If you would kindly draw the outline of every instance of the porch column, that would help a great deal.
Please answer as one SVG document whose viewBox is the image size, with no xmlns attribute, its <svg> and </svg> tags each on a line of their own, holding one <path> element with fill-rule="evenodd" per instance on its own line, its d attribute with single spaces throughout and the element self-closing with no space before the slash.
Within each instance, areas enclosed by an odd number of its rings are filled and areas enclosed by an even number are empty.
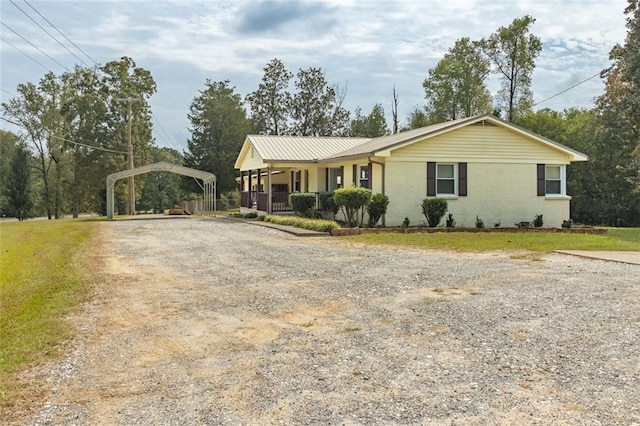
<svg viewBox="0 0 640 426">
<path fill-rule="evenodd" d="M 249 170 L 249 174 L 248 185 L 247 191 L 249 194 L 249 200 L 246 207 L 251 208 L 253 208 L 253 190 L 251 189 L 251 185 L 253 185 L 253 170 Z"/>
<path fill-rule="evenodd" d="M 270 166 L 267 169 L 267 195 L 268 199 L 267 206 L 267 212 L 268 214 L 272 214 L 273 209 L 272 208 L 272 193 L 271 172 L 272 170 Z"/>
</svg>

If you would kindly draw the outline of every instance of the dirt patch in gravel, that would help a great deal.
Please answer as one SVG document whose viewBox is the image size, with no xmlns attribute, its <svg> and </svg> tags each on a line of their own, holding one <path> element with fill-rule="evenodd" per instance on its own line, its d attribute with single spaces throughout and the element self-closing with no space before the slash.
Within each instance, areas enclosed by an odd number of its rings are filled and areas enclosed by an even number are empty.
<svg viewBox="0 0 640 426">
<path fill-rule="evenodd" d="M 552 254 L 535 261 L 510 258 L 511 253 L 468 254 L 364 246 L 333 238 L 299 239 L 271 229 L 221 220 L 193 220 L 123 221 L 100 224 L 101 244 L 96 246 L 100 281 L 95 283 L 95 295 L 72 320 L 81 331 L 63 362 L 41 369 L 52 389 L 27 424 L 114 424 L 485 424 L 539 423 L 543 424 L 640 423 L 640 312 L 640 267 Z"/>
</svg>

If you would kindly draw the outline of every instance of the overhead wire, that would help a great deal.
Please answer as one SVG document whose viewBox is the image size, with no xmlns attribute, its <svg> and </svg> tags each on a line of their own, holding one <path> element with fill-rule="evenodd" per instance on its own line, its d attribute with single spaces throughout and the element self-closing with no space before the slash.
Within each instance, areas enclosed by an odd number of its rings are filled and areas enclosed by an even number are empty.
<svg viewBox="0 0 640 426">
<path fill-rule="evenodd" d="M 121 154 L 128 154 L 128 152 L 124 151 L 115 150 L 101 147 L 85 143 L 75 141 L 54 135 L 49 135 L 50 137 L 69 143 L 82 146 L 93 149 L 114 153 Z M 4 117 L 0 116 L 0 119 L 17 126 L 21 125 Z"/>
<path fill-rule="evenodd" d="M 48 31 L 21 8 L 12 0 L 9 0 L 11 4 L 17 8 L 21 12 L 26 16 L 41 29 L 51 38 L 55 41 L 68 52 L 81 62 L 85 66 L 89 67 L 83 60 L 70 50 L 64 45 Z"/>
<path fill-rule="evenodd" d="M 38 61 L 22 50 L 7 40 L 1 37 L 0 36 L 0 40 L 1 40 L 8 45 L 12 47 L 34 62 L 50 72 L 54 72 L 49 68 L 47 67 Z"/>
<path fill-rule="evenodd" d="M 547 101 L 567 92 L 580 85 L 585 83 L 590 80 L 601 75 L 601 72 L 599 72 L 595 74 L 569 87 L 559 92 L 540 101 L 533 104 L 532 106 L 536 106 Z"/>
<path fill-rule="evenodd" d="M 55 25 L 44 16 L 33 6 L 26 0 L 22 0 L 32 9 L 43 19 L 50 25 L 71 44 L 82 53 L 98 67 L 98 63 L 81 48 L 77 45 L 71 40 Z"/>
<path fill-rule="evenodd" d="M 16 31 L 5 23 L 0 21 L 0 25 L 1 24 L 14 33 L 23 40 L 39 51 L 41 53 L 63 68 L 67 71 L 69 71 L 69 69 L 64 65 L 54 58 L 52 57 L 34 44 Z"/>
<path fill-rule="evenodd" d="M 16 95 L 11 92 L 8 91 L 2 88 L 0 88 L 0 91 L 4 92 L 9 95 L 13 97 L 16 97 Z"/>
<path fill-rule="evenodd" d="M 100 66 L 94 59 L 76 44 L 67 36 L 54 24 L 32 5 L 27 0 L 23 0 L 28 6 L 77 49 L 81 52 L 98 67 Z M 72 52 L 21 8 L 12 0 L 9 1 L 26 16 L 66 50 L 82 63 L 83 65 L 88 66 L 85 62 L 75 54 Z M 162 125 L 160 121 L 150 108 L 149 112 L 151 115 L 161 132 L 157 133 L 167 139 L 165 141 L 175 149 L 178 148 L 174 143 L 169 135 Z M 49 58 L 68 71 L 69 69 L 43 51 L 2 21 L 2 24 L 21 38 Z M 12 44 L 8 42 L 6 43 L 19 51 L 30 59 L 51 72 L 51 70 Z"/>
<path fill-rule="evenodd" d="M 65 138 L 59 137 L 55 135 L 51 135 L 53 138 L 61 140 L 65 142 L 77 145 L 94 149 L 113 153 L 124 154 L 128 154 L 128 152 L 109 149 L 95 146 L 70 140 Z"/>
<path fill-rule="evenodd" d="M 32 9 L 43 19 L 68 41 L 88 58 L 97 66 L 100 66 L 96 61 L 77 45 L 68 37 L 55 25 L 33 6 L 26 0 L 22 0 Z M 154 111 L 150 110 L 151 115 L 160 130 L 162 135 L 166 138 L 166 142 L 168 142 L 172 147 L 176 148 L 176 145 L 172 142 L 172 138 L 168 134 L 162 125 L 160 121 L 153 112 Z M 74 54 L 65 47 L 65 49 L 71 53 L 84 64 L 84 62 Z M 22 11 L 12 0 L 9 1 Z M 62 45 L 59 41 L 54 38 L 58 43 Z"/>
</svg>

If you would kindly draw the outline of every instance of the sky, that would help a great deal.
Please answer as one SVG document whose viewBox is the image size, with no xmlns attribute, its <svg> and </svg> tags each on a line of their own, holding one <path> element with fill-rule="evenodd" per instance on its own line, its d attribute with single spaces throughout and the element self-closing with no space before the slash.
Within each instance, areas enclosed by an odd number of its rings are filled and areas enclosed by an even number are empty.
<svg viewBox="0 0 640 426">
<path fill-rule="evenodd" d="M 534 101 L 539 102 L 597 74 L 610 65 L 609 52 L 615 44 L 624 42 L 626 34 L 624 9 L 627 0 L 451 0 L 439 1 L 417 0 L 296 0 L 278 1 L 238 0 L 202 1 L 180 0 L 76 1 L 0 0 L 1 42 L 0 96 L 3 102 L 15 95 L 17 84 L 31 82 L 35 84 L 50 70 L 59 75 L 84 60 L 85 65 L 103 64 L 129 55 L 139 66 L 150 71 L 157 84 L 157 92 L 149 99 L 154 116 L 154 135 L 157 145 L 184 151 L 190 134 L 187 113 L 192 100 L 203 90 L 207 79 L 214 81 L 229 80 L 242 97 L 257 89 L 267 63 L 274 58 L 280 59 L 291 72 L 319 66 L 329 83 L 347 88 L 344 106 L 352 112 L 359 106 L 365 114 L 377 103 L 383 104 L 389 126 L 393 86 L 399 96 L 399 118 L 404 120 L 415 107 L 424 105 L 423 79 L 457 40 L 465 36 L 475 40 L 487 37 L 502 26 L 508 26 L 515 18 L 530 15 L 537 20 L 530 31 L 542 40 L 543 50 L 537 59 L 532 85 Z M 604 88 L 602 80 L 598 76 L 537 106 L 560 110 L 570 107 L 591 107 Z M 499 87 L 498 77 L 492 76 L 488 81 L 489 90 L 495 94 Z M 90 57 L 84 55 L 54 29 L 47 20 Z M 12 125 L 0 120 L 0 128 L 17 131 Z M 60 42 L 51 37 L 33 21 L 37 22 Z"/>
</svg>

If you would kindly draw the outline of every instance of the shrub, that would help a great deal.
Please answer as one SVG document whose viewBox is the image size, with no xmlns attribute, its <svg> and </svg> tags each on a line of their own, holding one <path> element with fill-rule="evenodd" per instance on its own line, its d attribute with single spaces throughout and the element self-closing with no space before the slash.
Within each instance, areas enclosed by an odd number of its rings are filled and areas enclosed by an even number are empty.
<svg viewBox="0 0 640 426">
<path fill-rule="evenodd" d="M 445 214 L 447 210 L 448 206 L 447 201 L 441 198 L 429 198 L 423 200 L 422 205 L 422 210 L 425 217 L 427 221 L 429 227 L 436 227 L 440 222 L 442 218 Z"/>
<path fill-rule="evenodd" d="M 378 193 L 378 194 L 373 195 L 367 209 L 369 216 L 369 223 L 370 227 L 375 227 L 377 223 L 380 219 L 386 212 L 389 204 L 389 199 L 386 195 Z"/>
<path fill-rule="evenodd" d="M 335 215 L 339 212 L 339 206 L 335 202 L 334 196 L 333 192 L 322 192 L 318 194 L 320 207 L 320 211 L 325 214 L 333 220 L 335 219 Z"/>
<path fill-rule="evenodd" d="M 257 216 L 259 215 L 255 212 L 251 212 L 244 214 L 244 218 L 251 219 L 259 217 Z"/>
<path fill-rule="evenodd" d="M 371 197 L 371 191 L 368 189 L 360 187 L 356 188 L 353 187 L 349 188 L 341 188 L 334 191 L 334 201 L 341 209 L 349 227 L 358 227 L 362 225 L 366 208 L 370 201 Z"/>
<path fill-rule="evenodd" d="M 219 204 L 216 206 L 218 210 L 228 210 L 238 208 L 240 205 L 240 197 L 241 197 L 240 193 L 237 189 L 235 190 L 229 191 L 221 194 L 220 197 Z"/>
<path fill-rule="evenodd" d="M 306 217 L 310 217 L 312 209 L 315 207 L 316 202 L 316 198 L 315 194 L 307 193 L 295 193 L 290 195 L 290 202 L 295 213 L 299 216 Z"/>
<path fill-rule="evenodd" d="M 257 218 L 258 221 L 265 221 L 265 217 L 267 216 L 264 215 L 259 215 Z"/>
<path fill-rule="evenodd" d="M 268 215 L 263 219 L 267 222 L 278 224 L 285 225 L 322 232 L 329 232 L 333 229 L 339 228 L 339 225 L 334 221 L 318 219 L 311 219 L 293 216 L 288 216 Z"/>
<path fill-rule="evenodd" d="M 482 219 L 477 216 L 476 217 L 475 225 L 477 229 L 478 227 L 479 229 L 484 228 L 484 223 Z"/>
<path fill-rule="evenodd" d="M 449 213 L 448 216 L 448 218 L 446 220 L 446 227 L 449 228 L 454 228 L 455 226 L 456 221 L 453 218 L 453 214 Z"/>
<path fill-rule="evenodd" d="M 573 226 L 573 220 L 571 219 L 567 220 L 563 220 L 562 225 L 561 223 L 562 228 L 572 228 Z"/>
<path fill-rule="evenodd" d="M 543 215 L 541 214 L 537 215 L 535 215 L 535 217 L 534 222 L 533 220 L 534 227 L 542 227 L 543 225 Z"/>
<path fill-rule="evenodd" d="M 408 228 L 410 225 L 410 221 L 408 217 L 405 217 L 403 221 L 402 226 L 404 228 Z"/>
</svg>

